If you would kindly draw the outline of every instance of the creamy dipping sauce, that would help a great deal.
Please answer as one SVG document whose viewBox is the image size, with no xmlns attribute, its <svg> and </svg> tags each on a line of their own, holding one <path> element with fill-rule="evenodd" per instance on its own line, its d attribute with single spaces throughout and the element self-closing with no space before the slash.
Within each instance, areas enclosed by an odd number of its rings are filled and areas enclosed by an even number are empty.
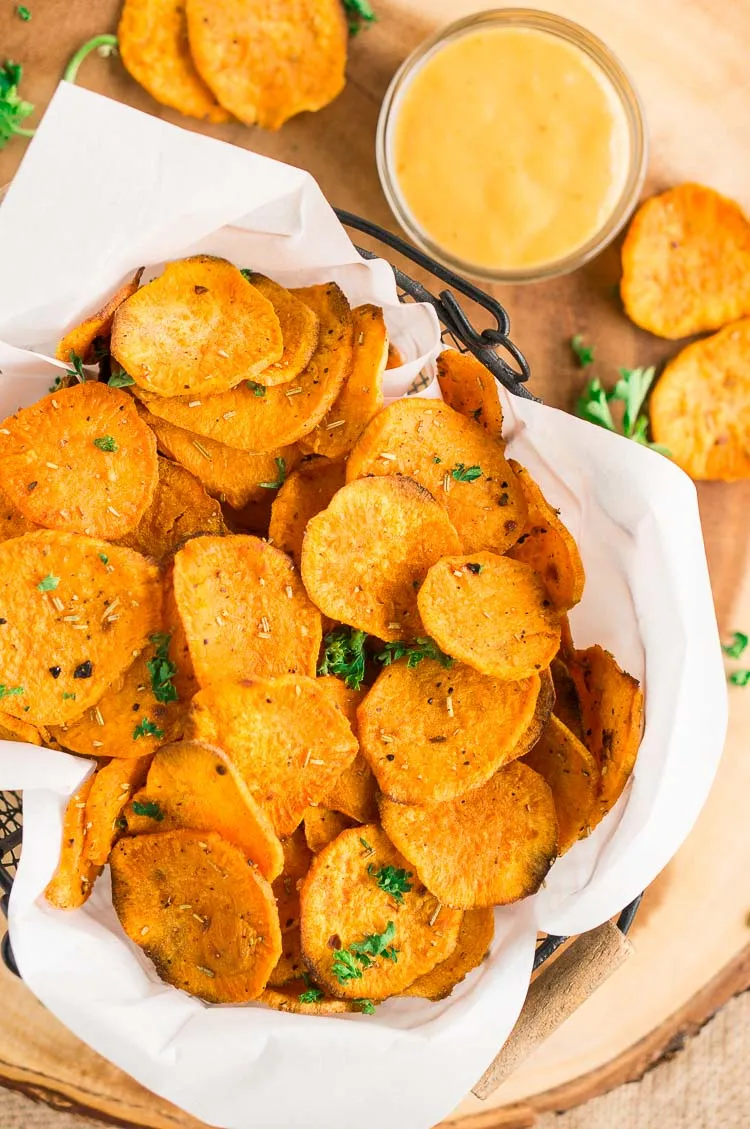
<svg viewBox="0 0 750 1129">
<path fill-rule="evenodd" d="M 466 32 L 436 49 L 414 73 L 395 108 L 392 155 L 396 187 L 414 222 L 432 242 L 454 258 L 485 269 L 516 270 L 538 267 L 564 258 L 594 238 L 615 210 L 629 174 L 630 144 L 626 114 L 616 90 L 602 69 L 580 48 L 551 33 L 535 29 L 508 26 Z"/>
</svg>

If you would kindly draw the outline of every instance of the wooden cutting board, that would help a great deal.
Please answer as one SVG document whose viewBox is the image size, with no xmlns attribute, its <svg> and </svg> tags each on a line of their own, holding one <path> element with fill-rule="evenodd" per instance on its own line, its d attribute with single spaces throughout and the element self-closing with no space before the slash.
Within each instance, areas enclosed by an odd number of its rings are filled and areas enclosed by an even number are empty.
<svg viewBox="0 0 750 1129">
<path fill-rule="evenodd" d="M 486 1103 L 468 1098 L 445 1125 L 474 1129 L 532 1125 L 539 1110 L 568 1108 L 627 1079 L 638 1078 L 651 1063 L 673 1050 L 733 993 L 750 986 L 750 824 L 746 811 L 750 785 L 750 690 L 732 689 L 729 740 L 714 791 L 688 842 L 647 893 L 632 933 L 637 954 Z M 687 179 L 702 180 L 737 198 L 750 212 L 749 75 L 745 46 L 750 40 L 750 0 L 719 6 L 707 0 L 548 0 L 544 7 L 585 24 L 615 50 L 633 76 L 645 103 L 652 145 L 647 192 Z M 291 122 L 276 136 L 231 125 L 208 129 L 217 136 L 311 170 L 332 202 L 393 227 L 376 177 L 373 142 L 379 105 L 390 78 L 406 54 L 438 25 L 486 6 L 465 0 L 374 0 L 381 20 L 352 43 L 347 90 L 331 108 Z M 496 290 L 512 315 L 513 337 L 531 360 L 534 391 L 551 404 L 569 408 L 584 377 L 573 364 L 566 341 L 579 332 L 596 347 L 596 365 L 589 372 L 611 382 L 618 366 L 657 363 L 677 349 L 633 328 L 623 316 L 617 296 L 618 253 L 615 247 L 577 274 L 542 284 Z M 165 1129 L 199 1124 L 155 1098 L 75 1040 L 6 972 L 0 969 L 0 1081 L 66 1109 L 75 1108 L 113 1124 Z M 90 35 L 115 29 L 120 0 L 29 0 L 33 20 L 22 24 L 8 0 L 0 13 L 1 55 L 25 64 L 23 95 L 41 108 L 49 98 L 69 56 Z M 750 577 L 748 573 L 750 484 L 702 484 L 699 495 L 718 617 L 724 631 L 750 628 Z M 193 129 L 205 128 L 160 108 L 128 78 L 117 61 L 91 57 L 84 65 L 80 81 L 94 89 Z M 0 184 L 11 179 L 25 147 L 19 140 L 0 153 Z M 106 170 L 81 169 L 81 176 L 106 174 Z"/>
</svg>

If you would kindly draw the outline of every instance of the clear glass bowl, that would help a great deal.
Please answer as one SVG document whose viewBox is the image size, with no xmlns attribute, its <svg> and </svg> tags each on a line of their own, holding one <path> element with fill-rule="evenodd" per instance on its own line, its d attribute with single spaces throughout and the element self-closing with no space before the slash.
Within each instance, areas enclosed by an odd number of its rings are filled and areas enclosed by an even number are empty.
<svg viewBox="0 0 750 1129">
<path fill-rule="evenodd" d="M 643 109 L 635 88 L 619 61 L 603 42 L 581 26 L 556 15 L 531 9 L 507 8 L 481 12 L 452 23 L 424 42 L 406 59 L 392 80 L 381 107 L 377 130 L 376 155 L 379 177 L 388 202 L 398 222 L 414 243 L 434 258 L 456 272 L 489 282 L 531 282 L 574 271 L 601 252 L 621 230 L 637 203 L 645 175 L 647 158 L 647 139 Z M 438 245 L 413 217 L 400 189 L 395 172 L 394 143 L 396 125 L 403 96 L 420 67 L 448 43 L 469 32 L 496 27 L 528 28 L 552 34 L 584 51 L 608 79 L 621 104 L 625 119 L 629 143 L 628 166 L 623 188 L 607 219 L 591 238 L 564 257 L 546 263 L 518 269 L 495 269 L 462 260 Z"/>
</svg>

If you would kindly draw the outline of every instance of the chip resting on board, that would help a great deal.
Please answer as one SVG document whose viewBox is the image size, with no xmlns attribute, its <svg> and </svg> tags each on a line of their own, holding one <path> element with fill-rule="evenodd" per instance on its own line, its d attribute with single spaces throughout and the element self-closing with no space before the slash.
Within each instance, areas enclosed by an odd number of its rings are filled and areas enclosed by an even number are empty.
<svg viewBox="0 0 750 1129">
<path fill-rule="evenodd" d="M 492 908 L 466 910 L 460 928 L 456 948 L 450 956 L 430 971 L 416 980 L 403 991 L 402 995 L 425 998 L 435 1001 L 447 998 L 458 984 L 486 958 L 494 935 L 494 912 Z"/>
<path fill-rule="evenodd" d="M 93 363 L 98 359 L 96 355 L 96 338 L 107 337 L 110 332 L 115 312 L 120 305 L 137 291 L 144 268 L 140 268 L 130 280 L 122 285 L 103 306 L 69 331 L 59 342 L 56 351 L 56 358 L 67 363 L 72 362 L 77 358 L 85 364 Z"/>
<path fill-rule="evenodd" d="M 110 857 L 113 904 L 126 935 L 146 953 L 161 979 L 210 1003 L 243 1003 L 258 997 L 281 953 L 281 936 L 271 886 L 248 862 L 243 852 L 214 833 L 182 830 L 120 839 Z"/>
<path fill-rule="evenodd" d="M 252 273 L 248 277 L 252 285 L 272 303 L 282 329 L 283 351 L 281 358 L 264 371 L 260 379 L 262 385 L 268 387 L 289 382 L 301 374 L 310 362 L 319 342 L 319 320 L 314 310 L 291 292 L 262 274 Z"/>
<path fill-rule="evenodd" d="M 85 827 L 84 858 L 94 866 L 103 867 L 107 862 L 113 843 L 127 827 L 122 816 L 123 810 L 135 791 L 144 783 L 151 760 L 150 756 L 124 762 L 114 760 L 100 767 L 95 774 L 85 807 Z"/>
<path fill-rule="evenodd" d="M 600 774 L 596 759 L 559 719 L 553 715 L 533 748 L 524 758 L 525 763 L 544 778 L 552 791 L 559 827 L 558 854 L 562 855 L 590 830 L 592 819 L 597 819 L 595 811 Z"/>
<path fill-rule="evenodd" d="M 316 456 L 304 460 L 289 476 L 281 487 L 272 504 L 269 528 L 269 536 L 274 545 L 291 556 L 299 569 L 301 561 L 302 543 L 309 520 L 328 506 L 336 492 L 344 485 L 345 469 L 343 465 Z"/>
<path fill-rule="evenodd" d="M 92 773 L 71 797 L 66 807 L 63 822 L 63 831 L 59 863 L 54 875 L 45 889 L 45 897 L 54 907 L 65 910 L 78 908 L 86 902 L 101 869 L 86 858 L 85 850 L 87 829 L 86 804 L 91 791 L 94 777 Z"/>
<path fill-rule="evenodd" d="M 446 349 L 437 357 L 437 376 L 443 399 L 449 406 L 464 416 L 472 419 L 483 427 L 493 439 L 502 440 L 503 419 L 496 380 L 492 373 L 470 353 L 462 353 L 455 349 Z"/>
<path fill-rule="evenodd" d="M 163 458 L 158 459 L 158 481 L 151 504 L 134 530 L 118 542 L 158 561 L 172 555 L 187 539 L 200 534 L 219 534 L 225 530 L 220 504 L 208 495 L 199 480 L 186 469 Z"/>
</svg>

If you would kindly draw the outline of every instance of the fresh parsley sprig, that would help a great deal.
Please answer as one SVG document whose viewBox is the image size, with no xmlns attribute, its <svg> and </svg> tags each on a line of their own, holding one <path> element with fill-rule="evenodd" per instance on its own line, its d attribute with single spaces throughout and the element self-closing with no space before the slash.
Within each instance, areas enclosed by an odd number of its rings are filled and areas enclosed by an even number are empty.
<svg viewBox="0 0 750 1129">
<path fill-rule="evenodd" d="M 354 942 L 346 949 L 341 949 L 335 953 L 332 963 L 332 973 L 341 984 L 353 979 L 361 979 L 364 971 L 373 966 L 377 957 L 383 957 L 396 963 L 398 959 L 398 951 L 391 943 L 395 937 L 395 923 L 391 920 L 381 934 L 369 934 L 360 941 Z"/>
<path fill-rule="evenodd" d="M 570 340 L 570 347 L 580 367 L 584 368 L 593 363 L 594 359 L 594 346 L 585 346 L 582 335 L 575 335 Z"/>
<path fill-rule="evenodd" d="M 63 73 L 63 80 L 71 83 L 75 83 L 80 66 L 88 55 L 95 50 L 104 57 L 108 57 L 116 52 L 118 47 L 118 38 L 112 34 L 100 34 L 85 42 L 70 59 Z"/>
<path fill-rule="evenodd" d="M 169 659 L 169 648 L 171 640 L 171 634 L 155 634 L 150 636 L 150 641 L 155 647 L 155 655 L 145 663 L 150 677 L 152 691 L 156 700 L 165 704 L 178 700 L 178 694 L 173 681 L 174 677 L 177 672 L 177 666 Z"/>
<path fill-rule="evenodd" d="M 326 634 L 324 638 L 324 649 L 323 656 L 318 668 L 318 674 L 322 676 L 331 675 L 341 677 L 350 689 L 360 690 L 365 674 L 365 644 L 368 637 L 365 632 L 346 626 L 342 626 Z"/>
<path fill-rule="evenodd" d="M 35 130 L 22 127 L 21 123 L 33 112 L 35 106 L 21 98 L 18 89 L 22 76 L 22 66 L 7 60 L 0 68 L 0 149 L 4 148 L 14 136 L 33 137 Z"/>
<path fill-rule="evenodd" d="M 164 813 L 158 803 L 151 801 L 142 801 L 134 800 L 132 806 L 134 814 L 150 818 L 160 822 L 164 820 Z"/>
<path fill-rule="evenodd" d="M 386 666 L 404 657 L 407 657 L 407 666 L 411 668 L 415 667 L 424 659 L 431 659 L 439 662 L 443 667 L 450 668 L 453 664 L 453 658 L 443 653 L 434 641 L 428 637 L 419 637 L 413 641 L 409 642 L 403 641 L 387 642 L 383 651 L 375 657 L 375 661 Z"/>
<path fill-rule="evenodd" d="M 617 429 L 609 405 L 618 401 L 624 404 L 623 421 L 623 436 L 668 456 L 670 451 L 648 439 L 648 416 L 641 411 L 655 376 L 655 366 L 631 369 L 619 368 L 619 380 L 611 392 L 606 391 L 597 377 L 588 382 L 576 404 L 576 414 L 582 418 L 617 434 Z"/>
<path fill-rule="evenodd" d="M 348 24 L 349 34 L 354 37 L 364 27 L 365 27 L 378 19 L 373 9 L 368 0 L 343 0 L 344 9 Z"/>
<path fill-rule="evenodd" d="M 134 728 L 132 736 L 134 740 L 149 736 L 153 736 L 160 740 L 164 735 L 163 730 L 146 717 Z"/>
<path fill-rule="evenodd" d="M 367 868 L 367 873 L 374 878 L 379 887 L 399 904 L 403 904 L 403 896 L 412 890 L 412 885 L 408 880 L 413 877 L 413 872 L 387 865 L 378 869 L 371 863 Z"/>
<path fill-rule="evenodd" d="M 93 441 L 94 446 L 106 453 L 113 453 L 118 451 L 118 445 L 114 437 L 110 435 L 105 435 L 95 438 Z"/>
</svg>

